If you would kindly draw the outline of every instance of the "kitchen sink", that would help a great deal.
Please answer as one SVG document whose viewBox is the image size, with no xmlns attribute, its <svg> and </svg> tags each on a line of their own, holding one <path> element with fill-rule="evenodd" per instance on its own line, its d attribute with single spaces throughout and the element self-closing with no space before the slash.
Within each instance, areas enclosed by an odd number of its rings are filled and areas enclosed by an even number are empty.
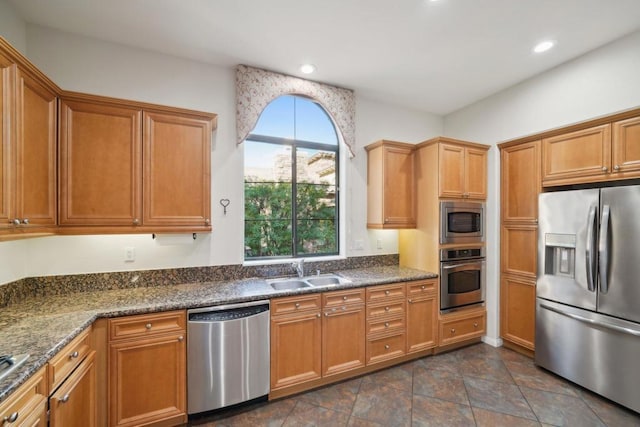
<svg viewBox="0 0 640 427">
<path fill-rule="evenodd" d="M 270 283 L 271 287 L 276 290 L 292 290 L 296 289 L 312 287 L 309 283 L 301 280 L 284 280 L 280 279 L 280 280 Z"/>
<path fill-rule="evenodd" d="M 267 281 L 274 290 L 292 290 L 305 288 L 324 287 L 328 287 L 352 282 L 349 280 L 334 274 L 324 274 L 322 275 L 317 275 L 298 278 L 290 278 L 268 279 Z"/>
</svg>

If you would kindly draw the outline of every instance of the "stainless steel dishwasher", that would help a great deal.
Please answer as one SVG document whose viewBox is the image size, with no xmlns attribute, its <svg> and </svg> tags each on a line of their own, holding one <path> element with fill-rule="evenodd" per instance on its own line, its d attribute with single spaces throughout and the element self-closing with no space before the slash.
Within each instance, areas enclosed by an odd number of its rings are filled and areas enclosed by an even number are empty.
<svg viewBox="0 0 640 427">
<path fill-rule="evenodd" d="M 245 303 L 188 310 L 188 382 L 188 414 L 194 414 L 221 408 L 257 398 L 268 394 L 270 377 L 269 316 L 269 301 L 257 301 Z"/>
</svg>

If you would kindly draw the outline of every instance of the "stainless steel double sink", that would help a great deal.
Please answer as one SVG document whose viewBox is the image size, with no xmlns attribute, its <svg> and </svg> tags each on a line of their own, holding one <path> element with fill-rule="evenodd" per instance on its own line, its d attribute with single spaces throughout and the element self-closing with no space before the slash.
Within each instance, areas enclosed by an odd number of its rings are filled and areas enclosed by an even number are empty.
<svg viewBox="0 0 640 427">
<path fill-rule="evenodd" d="M 351 280 L 339 276 L 334 274 L 324 274 L 322 275 L 308 276 L 300 278 L 296 277 L 292 278 L 288 278 L 268 279 L 267 281 L 274 290 L 292 290 L 304 288 L 308 288 L 329 287 L 341 284 L 351 283 Z"/>
</svg>

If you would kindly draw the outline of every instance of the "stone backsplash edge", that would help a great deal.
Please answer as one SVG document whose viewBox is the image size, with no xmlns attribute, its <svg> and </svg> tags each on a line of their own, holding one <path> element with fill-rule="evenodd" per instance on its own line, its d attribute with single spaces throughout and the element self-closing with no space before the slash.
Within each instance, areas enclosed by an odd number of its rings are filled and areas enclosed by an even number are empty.
<svg viewBox="0 0 640 427">
<path fill-rule="evenodd" d="M 165 286 L 185 283 L 238 280 L 254 277 L 279 277 L 295 275 L 290 262 L 286 263 L 254 266 L 229 265 L 164 269 L 65 275 L 30 277 L 0 285 L 0 307 L 18 303 L 29 297 L 56 295 L 103 290 Z M 399 254 L 356 257 L 329 261 L 305 261 L 305 271 L 309 274 L 314 274 L 318 269 L 322 273 L 340 270 L 368 268 L 372 267 L 398 265 L 399 261 Z"/>
</svg>

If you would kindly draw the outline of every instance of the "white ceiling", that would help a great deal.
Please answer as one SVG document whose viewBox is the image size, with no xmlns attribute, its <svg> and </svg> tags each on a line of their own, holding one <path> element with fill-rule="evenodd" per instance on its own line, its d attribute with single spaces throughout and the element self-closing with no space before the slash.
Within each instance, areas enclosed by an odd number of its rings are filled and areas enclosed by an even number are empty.
<svg viewBox="0 0 640 427">
<path fill-rule="evenodd" d="M 414 0 L 9 0 L 27 22 L 114 42 L 224 66 L 232 66 L 242 63 L 298 76 L 301 63 L 310 62 L 317 66 L 317 72 L 309 78 L 353 89 L 363 96 L 443 115 L 449 113 L 609 42 L 640 29 L 640 0 Z M 533 44 L 548 38 L 557 40 L 557 47 L 543 54 L 532 54 Z"/>
</svg>

